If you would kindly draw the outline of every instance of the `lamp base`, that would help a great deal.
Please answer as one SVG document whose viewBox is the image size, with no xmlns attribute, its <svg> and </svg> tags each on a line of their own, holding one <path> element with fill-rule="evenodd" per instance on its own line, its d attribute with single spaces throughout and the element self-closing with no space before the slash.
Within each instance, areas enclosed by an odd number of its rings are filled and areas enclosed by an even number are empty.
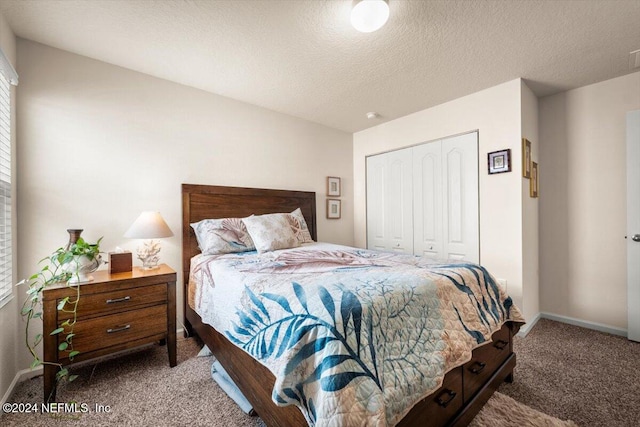
<svg viewBox="0 0 640 427">
<path fill-rule="evenodd" d="M 156 269 L 160 266 L 158 266 L 160 247 L 160 242 L 151 240 L 145 242 L 138 248 L 137 253 L 138 258 L 143 262 L 142 268 L 145 270 L 151 270 Z"/>
</svg>

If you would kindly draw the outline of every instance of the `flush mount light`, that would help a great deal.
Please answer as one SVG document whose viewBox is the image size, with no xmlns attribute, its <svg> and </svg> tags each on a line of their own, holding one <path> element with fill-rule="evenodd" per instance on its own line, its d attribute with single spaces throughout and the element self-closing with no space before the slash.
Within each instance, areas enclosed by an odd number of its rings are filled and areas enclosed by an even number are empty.
<svg viewBox="0 0 640 427">
<path fill-rule="evenodd" d="M 369 33 L 377 30 L 383 26 L 387 21 L 389 17 L 389 6 L 387 0 L 354 0 L 351 13 L 351 22 L 354 28 L 361 32 Z"/>
</svg>

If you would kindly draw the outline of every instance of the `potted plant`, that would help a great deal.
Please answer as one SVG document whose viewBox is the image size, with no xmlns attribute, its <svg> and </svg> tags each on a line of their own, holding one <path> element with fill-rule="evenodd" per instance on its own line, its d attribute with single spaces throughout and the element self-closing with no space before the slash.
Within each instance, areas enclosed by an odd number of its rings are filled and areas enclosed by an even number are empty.
<svg viewBox="0 0 640 427">
<path fill-rule="evenodd" d="M 80 235 L 81 230 L 68 230 L 72 238 L 67 246 L 58 248 L 50 256 L 43 258 L 39 263 L 43 265 L 40 270 L 28 278 L 18 283 L 28 286 L 27 292 L 28 297 L 23 305 L 21 313 L 26 322 L 25 331 L 26 345 L 33 357 L 32 369 L 45 363 L 36 351 L 37 346 L 42 342 L 43 334 L 60 335 L 58 350 L 67 352 L 70 361 L 80 353 L 73 349 L 74 328 L 77 316 L 76 312 L 80 298 L 80 288 L 77 284 L 93 280 L 88 274 L 96 270 L 102 262 L 100 251 L 101 238 L 95 243 L 87 243 Z M 47 286 L 65 284 L 75 289 L 75 297 L 66 297 L 58 303 L 57 310 L 71 313 L 71 317 L 52 331 L 44 331 L 31 338 L 29 332 L 32 318 L 42 318 L 42 292 Z M 55 363 L 60 368 L 56 376 L 57 381 L 64 379 L 72 381 L 78 376 L 69 374 L 68 370 L 61 364 Z"/>
</svg>

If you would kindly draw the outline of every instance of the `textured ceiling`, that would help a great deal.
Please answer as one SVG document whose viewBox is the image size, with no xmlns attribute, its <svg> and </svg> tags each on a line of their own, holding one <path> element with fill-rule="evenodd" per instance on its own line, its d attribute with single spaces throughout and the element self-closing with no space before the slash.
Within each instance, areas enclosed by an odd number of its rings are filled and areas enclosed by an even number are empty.
<svg viewBox="0 0 640 427">
<path fill-rule="evenodd" d="M 0 0 L 0 11 L 18 36 L 51 46 L 351 132 L 356 131 L 522 76 L 539 97 L 630 73 L 629 52 L 640 48 L 640 0 L 541 1 L 537 0 L 485 1 L 420 1 L 390 0 L 390 21 L 379 31 L 367 34 L 357 32 L 349 25 L 350 0 L 277 1 L 255 0 L 233 1 L 107 0 Z M 369 111 L 379 112 L 382 117 L 369 121 L 364 115 Z"/>
</svg>

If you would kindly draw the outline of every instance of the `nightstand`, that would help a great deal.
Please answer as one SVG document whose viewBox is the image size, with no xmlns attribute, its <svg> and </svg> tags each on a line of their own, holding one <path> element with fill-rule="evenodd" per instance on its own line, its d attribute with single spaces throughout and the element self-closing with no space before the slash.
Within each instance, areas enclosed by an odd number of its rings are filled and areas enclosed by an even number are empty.
<svg viewBox="0 0 640 427">
<path fill-rule="evenodd" d="M 44 361 L 66 365 L 95 358 L 157 341 L 166 342 L 170 367 L 176 367 L 176 272 L 163 263 L 158 269 L 146 270 L 135 266 L 131 272 L 110 274 L 106 271 L 97 271 L 92 274 L 94 281 L 73 286 L 61 285 L 48 287 L 43 292 L 43 321 Z M 78 285 L 80 289 L 80 301 L 77 308 L 77 322 L 74 328 L 73 349 L 81 352 L 70 362 L 66 351 L 58 351 L 58 345 L 63 336 L 48 334 L 69 318 L 69 314 L 57 310 L 58 302 L 68 296 L 75 300 Z M 56 375 L 58 367 L 54 365 L 44 364 L 44 400 L 55 401 Z"/>
</svg>

